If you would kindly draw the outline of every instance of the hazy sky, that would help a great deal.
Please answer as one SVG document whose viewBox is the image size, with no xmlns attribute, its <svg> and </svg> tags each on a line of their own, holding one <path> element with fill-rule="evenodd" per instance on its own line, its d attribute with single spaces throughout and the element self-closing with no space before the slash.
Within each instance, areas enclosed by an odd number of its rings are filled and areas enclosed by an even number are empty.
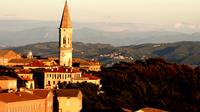
<svg viewBox="0 0 200 112">
<path fill-rule="evenodd" d="M 127 22 L 138 23 L 159 24 L 173 24 L 181 22 L 196 24 L 200 24 L 200 0 L 68 0 L 68 5 L 69 5 L 73 21 L 78 22 Z M 0 0 L 0 19 L 14 19 L 43 20 L 47 20 L 60 21 L 61 16 L 65 0 Z"/>
</svg>

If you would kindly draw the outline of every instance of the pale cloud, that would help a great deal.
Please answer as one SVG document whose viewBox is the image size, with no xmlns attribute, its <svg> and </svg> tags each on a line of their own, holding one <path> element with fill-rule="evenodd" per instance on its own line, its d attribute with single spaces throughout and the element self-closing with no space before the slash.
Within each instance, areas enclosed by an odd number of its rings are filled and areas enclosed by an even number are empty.
<svg viewBox="0 0 200 112">
<path fill-rule="evenodd" d="M 196 29 L 197 27 L 197 25 L 191 24 L 187 26 L 189 27 L 187 28 L 192 29 Z"/>
<path fill-rule="evenodd" d="M 177 29 L 181 29 L 179 28 L 183 27 L 183 23 L 182 22 L 178 22 L 174 24 L 174 28 Z"/>
<path fill-rule="evenodd" d="M 176 29 L 180 29 L 184 28 L 194 30 L 200 28 L 200 25 L 191 23 L 182 22 L 178 22 L 174 24 L 174 28 Z"/>
</svg>

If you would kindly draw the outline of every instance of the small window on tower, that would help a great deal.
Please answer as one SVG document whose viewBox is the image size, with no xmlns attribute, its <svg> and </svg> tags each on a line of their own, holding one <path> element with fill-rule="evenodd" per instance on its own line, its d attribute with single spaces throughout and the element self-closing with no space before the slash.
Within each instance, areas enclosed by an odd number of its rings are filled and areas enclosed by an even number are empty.
<svg viewBox="0 0 200 112">
<path fill-rule="evenodd" d="M 66 44 L 66 37 L 63 37 L 63 44 Z"/>
<path fill-rule="evenodd" d="M 69 37 L 68 39 L 68 45 L 69 43 Z"/>
</svg>

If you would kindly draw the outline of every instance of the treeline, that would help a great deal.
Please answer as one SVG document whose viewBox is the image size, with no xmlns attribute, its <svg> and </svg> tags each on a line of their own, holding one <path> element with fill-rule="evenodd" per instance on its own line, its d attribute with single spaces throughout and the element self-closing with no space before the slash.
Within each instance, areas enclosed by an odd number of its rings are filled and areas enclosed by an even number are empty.
<svg viewBox="0 0 200 112">
<path fill-rule="evenodd" d="M 96 75 L 102 78 L 101 82 L 103 87 L 99 90 L 95 85 L 84 83 L 80 84 L 62 85 L 63 88 L 77 88 L 81 89 L 84 95 L 83 106 L 83 111 L 106 110 L 115 111 L 121 108 L 127 108 L 133 110 L 137 110 L 144 107 L 152 107 L 174 112 L 196 112 L 200 111 L 200 67 L 193 68 L 187 65 L 179 65 L 175 63 L 170 63 L 161 58 L 156 58 L 152 59 L 148 59 L 144 61 L 137 61 L 133 63 L 122 63 L 116 64 L 112 67 L 108 68 L 103 68 L 101 72 L 97 73 Z"/>
<path fill-rule="evenodd" d="M 126 107 L 135 110 L 146 106 L 158 108 L 170 111 L 183 112 L 187 112 L 189 111 L 196 112 L 200 111 L 200 68 L 196 68 L 194 69 L 187 65 L 180 65 L 173 63 L 167 63 L 164 59 L 160 58 L 155 58 L 153 59 L 149 59 L 145 61 L 137 61 L 134 63 L 124 63 L 116 64 L 110 68 L 106 68 L 102 70 L 102 85 L 103 85 L 102 89 L 108 97 L 112 97 L 113 101 L 113 105 L 117 105 L 122 107 Z"/>
</svg>

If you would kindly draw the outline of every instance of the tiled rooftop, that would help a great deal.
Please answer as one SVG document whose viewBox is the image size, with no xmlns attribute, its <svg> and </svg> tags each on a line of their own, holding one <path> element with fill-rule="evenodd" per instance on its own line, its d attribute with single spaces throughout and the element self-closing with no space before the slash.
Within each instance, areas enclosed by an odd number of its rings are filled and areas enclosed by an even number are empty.
<svg viewBox="0 0 200 112">
<path fill-rule="evenodd" d="M 81 91 L 77 89 L 59 89 L 54 91 L 56 92 L 56 93 L 58 97 L 77 97 L 78 95 Z"/>
<path fill-rule="evenodd" d="M 154 108 L 146 107 L 147 108 L 143 108 L 135 112 L 168 112 L 166 111 Z"/>
<path fill-rule="evenodd" d="M 23 64 L 27 63 L 30 63 L 36 60 L 37 59 L 12 59 L 8 62 L 11 63 L 25 63 Z"/>
<path fill-rule="evenodd" d="M 46 65 L 41 61 L 38 60 L 34 61 L 27 66 L 36 67 L 45 67 Z"/>
<path fill-rule="evenodd" d="M 0 80 L 17 80 L 17 79 L 7 76 L 0 76 Z"/>
<path fill-rule="evenodd" d="M 16 73 L 19 74 L 28 74 L 32 72 L 29 70 L 21 69 L 23 70 L 17 70 Z"/>
<path fill-rule="evenodd" d="M 33 94 L 39 96 L 43 98 L 46 98 L 47 96 L 51 91 L 52 90 L 44 89 L 34 89 L 33 92 Z"/>
<path fill-rule="evenodd" d="M 54 72 L 61 73 L 73 73 L 80 72 L 79 68 L 70 68 L 60 67 L 56 67 L 58 68 L 54 68 L 45 70 L 45 72 L 49 72 L 56 73 Z"/>
<path fill-rule="evenodd" d="M 29 93 L 25 92 L 18 92 L 14 93 L 0 93 L 0 101 L 9 103 L 10 102 L 18 102 L 22 101 L 33 100 L 42 99 L 42 97 Z"/>
<path fill-rule="evenodd" d="M 99 77 L 88 74 L 84 74 L 83 73 L 82 78 L 88 78 L 90 80 L 99 80 L 100 78 Z"/>
</svg>

